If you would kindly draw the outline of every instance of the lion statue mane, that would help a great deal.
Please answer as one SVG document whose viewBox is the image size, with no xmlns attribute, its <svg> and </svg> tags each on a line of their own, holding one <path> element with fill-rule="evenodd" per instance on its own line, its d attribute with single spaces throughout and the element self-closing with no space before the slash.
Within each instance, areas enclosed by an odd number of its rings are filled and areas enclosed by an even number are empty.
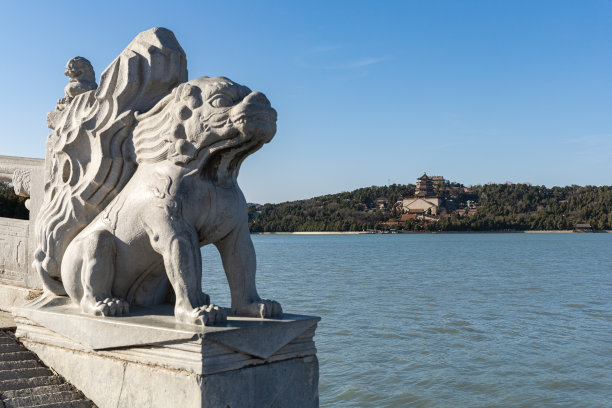
<svg viewBox="0 0 612 408">
<path fill-rule="evenodd" d="M 201 289 L 202 273 L 201 246 L 213 243 L 218 248 L 230 288 L 232 314 L 256 317 L 281 317 L 281 304 L 259 297 L 255 283 L 255 253 L 249 232 L 245 198 L 237 184 L 238 171 L 243 160 L 273 138 L 276 131 L 276 113 L 265 96 L 222 77 L 203 77 L 187 82 L 186 56 L 172 32 L 161 27 L 140 33 L 102 75 L 99 88 L 76 95 L 64 109 L 58 112 L 47 145 L 44 203 L 36 224 L 37 249 L 34 264 L 41 277 L 47 296 L 69 296 L 84 313 L 112 316 L 128 313 L 130 305 L 153 305 L 173 301 L 175 317 L 179 322 L 203 325 L 222 323 L 227 319 L 227 310 L 213 305 Z"/>
</svg>

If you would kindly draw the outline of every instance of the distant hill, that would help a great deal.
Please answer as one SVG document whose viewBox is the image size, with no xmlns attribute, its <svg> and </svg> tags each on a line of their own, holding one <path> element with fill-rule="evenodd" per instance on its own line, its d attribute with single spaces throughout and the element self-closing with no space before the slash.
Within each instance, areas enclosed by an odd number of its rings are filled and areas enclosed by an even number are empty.
<svg viewBox="0 0 612 408">
<path fill-rule="evenodd" d="M 249 225 L 251 232 L 362 231 L 370 229 L 385 230 L 385 229 L 439 231 L 538 230 L 571 230 L 578 224 L 590 224 L 594 230 L 612 230 L 612 186 L 573 186 L 548 188 L 526 184 L 487 184 L 465 188 L 462 184 L 445 182 L 443 186 L 436 189 L 436 194 L 444 200 L 438 217 L 423 217 L 428 219 L 416 219 L 400 220 L 403 211 L 394 204 L 400 199 L 414 194 L 415 186 L 411 184 L 367 187 L 348 192 L 326 195 L 309 199 L 275 204 L 250 204 L 248 208 L 249 216 Z M 15 195 L 11 185 L 0 182 L 0 217 L 28 219 L 29 213 L 24 204 L 25 199 Z M 474 203 L 468 209 L 468 202 Z"/>
<path fill-rule="evenodd" d="M 391 215 L 389 209 L 381 210 L 376 208 L 376 201 L 381 198 L 392 204 L 401 196 L 413 194 L 415 185 L 394 185 L 389 186 L 360 188 L 354 191 L 322 196 L 309 199 L 275 204 L 267 204 L 256 207 L 249 207 L 249 226 L 252 232 L 285 232 L 308 231 L 360 231 L 374 227 L 390 219 Z"/>
<path fill-rule="evenodd" d="M 447 182 L 436 190 L 436 194 L 444 199 L 439 216 L 427 219 L 412 219 L 400 221 L 401 209 L 393 205 L 400 199 L 414 194 L 414 185 L 394 185 L 379 187 L 375 186 L 303 200 L 249 207 L 249 225 L 252 232 L 348 231 L 361 231 L 369 229 L 385 229 L 443 231 L 531 230 L 563 230 L 572 229 L 578 224 L 586 223 L 599 230 L 612 229 L 612 186 L 573 186 L 549 188 L 527 184 L 490 184 L 473 186 L 466 188 L 461 184 Z M 475 204 L 468 210 L 468 200 Z"/>
</svg>

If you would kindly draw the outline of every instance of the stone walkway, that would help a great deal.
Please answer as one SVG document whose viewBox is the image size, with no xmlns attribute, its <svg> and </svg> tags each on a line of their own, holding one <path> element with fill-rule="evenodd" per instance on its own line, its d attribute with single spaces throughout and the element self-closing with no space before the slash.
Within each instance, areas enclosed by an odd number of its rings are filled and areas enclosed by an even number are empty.
<svg viewBox="0 0 612 408">
<path fill-rule="evenodd" d="M 45 408 L 91 408 L 96 406 L 81 393 L 59 376 L 39 362 L 35 354 L 23 347 L 14 337 L 12 332 L 7 330 L 11 325 L 7 316 L 0 316 L 1 321 L 0 328 L 0 408 L 28 407 Z"/>
</svg>

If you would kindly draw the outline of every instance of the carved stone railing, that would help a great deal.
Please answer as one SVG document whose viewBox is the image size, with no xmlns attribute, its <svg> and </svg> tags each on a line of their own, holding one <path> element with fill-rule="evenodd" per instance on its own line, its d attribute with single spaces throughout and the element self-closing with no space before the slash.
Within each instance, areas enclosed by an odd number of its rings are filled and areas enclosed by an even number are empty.
<svg viewBox="0 0 612 408">
<path fill-rule="evenodd" d="M 17 194 L 23 197 L 30 197 L 26 202 L 26 206 L 30 211 L 30 220 L 23 220 L 0 217 L 0 283 L 21 286 L 27 288 L 40 288 L 40 280 L 31 265 L 33 256 L 31 252 L 35 249 L 34 234 L 34 222 L 42 201 L 43 190 L 42 179 L 44 168 L 44 159 L 28 158 L 0 155 L 0 181 L 8 182 L 12 184 Z M 2 304 L 0 299 L 0 309 L 5 309 Z"/>
<path fill-rule="evenodd" d="M 42 169 L 44 166 L 44 159 L 28 158 L 9 156 L 4 156 L 0 155 L 0 181 L 12 183 L 15 189 L 16 194 L 26 197 L 30 197 L 32 170 Z"/>
</svg>

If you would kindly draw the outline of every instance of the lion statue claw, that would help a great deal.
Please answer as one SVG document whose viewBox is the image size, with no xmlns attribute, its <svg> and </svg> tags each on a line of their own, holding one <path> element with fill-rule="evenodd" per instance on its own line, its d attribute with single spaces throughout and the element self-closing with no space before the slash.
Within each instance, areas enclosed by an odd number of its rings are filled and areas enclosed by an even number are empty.
<svg viewBox="0 0 612 408">
<path fill-rule="evenodd" d="M 202 273 L 201 245 L 214 244 L 219 250 L 231 292 L 231 312 L 236 315 L 266 318 L 283 316 L 280 303 L 260 298 L 255 285 L 256 258 L 248 227 L 246 201 L 237 183 L 238 170 L 243 160 L 273 138 L 276 131 L 276 112 L 262 93 L 254 92 L 223 77 L 203 77 L 170 86 L 171 91 L 146 110 L 122 113 L 111 126 L 107 118 L 98 140 L 112 133 L 108 146 L 115 147 L 115 159 L 100 161 L 98 168 L 107 165 L 103 178 L 97 172 L 83 187 L 75 188 L 88 174 L 90 167 L 74 165 L 78 156 L 65 156 L 69 143 L 80 143 L 65 130 L 70 127 L 62 124 L 52 136 L 63 143 L 55 142 L 51 167 L 68 176 L 48 183 L 51 204 L 60 197 L 72 211 L 69 220 L 76 228 L 41 228 L 41 244 L 35 263 L 45 282 L 55 285 L 59 282 L 69 297 L 85 313 L 103 316 L 116 316 L 128 313 L 131 305 L 153 305 L 175 300 L 174 313 L 177 321 L 197 325 L 209 325 L 226 322 L 228 311 L 210 303 L 210 298 L 201 291 Z M 95 96 L 86 94 L 77 96 L 67 110 L 81 109 L 102 104 L 110 89 L 104 74 Z M 67 237 L 68 244 L 64 247 L 51 245 L 43 239 L 51 233 Z M 155 31 L 151 42 L 176 41 L 166 31 Z M 169 62 L 182 61 L 174 55 L 183 51 L 174 44 Z M 65 219 L 65 214 L 49 213 L 47 220 Z M 111 187 L 101 188 L 101 180 L 113 180 Z M 92 214 L 91 208 L 101 209 Z M 91 205 L 97 199 L 97 207 Z"/>
</svg>

